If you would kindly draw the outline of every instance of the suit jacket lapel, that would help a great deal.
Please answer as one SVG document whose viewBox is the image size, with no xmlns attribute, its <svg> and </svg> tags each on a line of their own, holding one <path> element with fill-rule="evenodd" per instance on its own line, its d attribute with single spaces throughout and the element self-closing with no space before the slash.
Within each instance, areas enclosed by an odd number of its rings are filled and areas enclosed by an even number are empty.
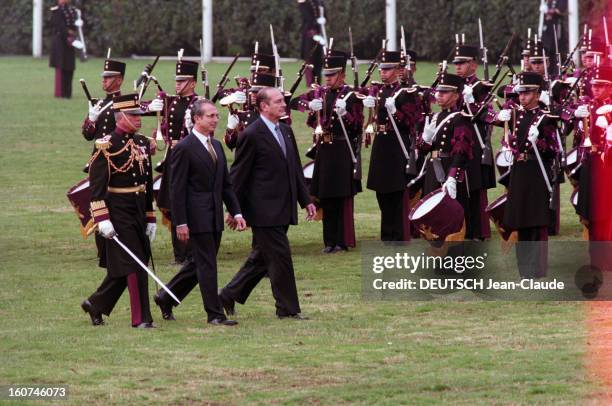
<svg viewBox="0 0 612 406">
<path fill-rule="evenodd" d="M 199 155 L 201 159 L 211 170 L 216 170 L 211 156 L 207 149 L 193 132 L 189 135 L 193 138 L 193 143 L 197 145 L 194 146 L 194 151 Z"/>
<path fill-rule="evenodd" d="M 274 147 L 282 158 L 284 159 L 286 158 L 283 153 L 282 149 L 278 142 L 276 138 L 276 135 L 272 132 L 264 121 L 260 118 L 259 117 L 260 124 L 263 130 L 267 133 L 265 137 L 268 141 L 270 143 L 274 145 Z M 286 136 L 284 139 L 286 141 Z M 282 130 L 281 128 L 281 132 L 282 134 Z"/>
</svg>

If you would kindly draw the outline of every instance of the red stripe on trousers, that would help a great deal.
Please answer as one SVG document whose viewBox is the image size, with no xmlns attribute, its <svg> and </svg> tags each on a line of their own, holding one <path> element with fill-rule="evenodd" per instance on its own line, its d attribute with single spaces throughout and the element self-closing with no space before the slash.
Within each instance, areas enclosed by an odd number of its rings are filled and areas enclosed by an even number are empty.
<svg viewBox="0 0 612 406">
<path fill-rule="evenodd" d="M 136 273 L 132 273 L 127 276 L 127 281 L 129 294 L 130 298 L 131 312 L 132 325 L 136 326 L 142 323 L 142 312 L 139 289 L 138 278 Z"/>
</svg>

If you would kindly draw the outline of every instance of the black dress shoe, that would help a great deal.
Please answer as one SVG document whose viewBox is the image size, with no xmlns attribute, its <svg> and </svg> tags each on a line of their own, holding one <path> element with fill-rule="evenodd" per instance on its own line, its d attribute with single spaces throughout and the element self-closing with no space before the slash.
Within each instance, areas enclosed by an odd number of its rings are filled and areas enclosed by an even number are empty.
<svg viewBox="0 0 612 406">
<path fill-rule="evenodd" d="M 216 325 L 221 326 L 234 326 L 238 324 L 238 322 L 234 320 L 225 319 L 217 318 L 216 318 L 209 321 L 208 320 L 208 324 Z"/>
<path fill-rule="evenodd" d="M 290 315 L 279 315 L 278 318 L 280 319 L 284 319 L 303 320 L 309 320 L 309 317 L 305 316 L 300 313 L 296 314 Z"/>
<path fill-rule="evenodd" d="M 165 320 L 172 321 L 176 320 L 173 314 L 172 309 L 172 305 L 164 303 L 161 299 L 157 293 L 155 296 L 154 294 L 154 301 L 161 311 L 162 317 Z"/>
<path fill-rule="evenodd" d="M 326 246 L 321 252 L 326 254 L 333 253 L 334 253 L 334 247 L 332 246 Z"/>
<path fill-rule="evenodd" d="M 348 247 L 340 245 L 336 245 L 333 249 L 334 252 L 347 251 L 348 251 Z"/>
<path fill-rule="evenodd" d="M 103 318 L 102 319 L 102 314 L 93 312 L 92 309 L 92 305 L 89 300 L 86 300 L 82 302 L 81 306 L 84 312 L 88 313 L 91 319 L 92 324 L 93 326 L 97 326 L 104 325 L 105 324 Z"/>
<path fill-rule="evenodd" d="M 227 315 L 234 315 L 236 314 L 235 309 L 235 302 L 234 300 L 223 295 L 222 290 L 223 289 L 219 289 L 218 291 L 218 295 L 221 303 L 226 314 Z"/>
<path fill-rule="evenodd" d="M 149 323 L 142 323 L 138 325 L 134 326 L 131 327 L 135 328 L 144 329 L 149 329 L 158 328 L 151 322 L 147 322 Z"/>
</svg>

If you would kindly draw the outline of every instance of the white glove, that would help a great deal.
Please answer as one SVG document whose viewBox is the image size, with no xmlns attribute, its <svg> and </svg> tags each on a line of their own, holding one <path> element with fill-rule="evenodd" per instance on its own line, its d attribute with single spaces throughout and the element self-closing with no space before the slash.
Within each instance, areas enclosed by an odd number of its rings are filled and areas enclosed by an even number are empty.
<svg viewBox="0 0 612 406">
<path fill-rule="evenodd" d="M 159 112 L 163 110 L 164 106 L 164 102 L 163 100 L 159 98 L 155 98 L 149 103 L 148 107 L 148 111 L 151 112 Z"/>
<path fill-rule="evenodd" d="M 193 127 L 193 123 L 191 115 L 191 109 L 188 108 L 185 112 L 184 119 L 184 124 L 185 128 L 189 131 L 191 131 Z"/>
<path fill-rule="evenodd" d="M 240 121 L 237 115 L 233 114 L 229 114 L 228 116 L 227 123 L 227 128 L 231 130 L 234 130 L 238 125 Z"/>
<path fill-rule="evenodd" d="M 77 27 L 82 27 L 83 25 L 83 20 L 81 19 L 79 19 L 75 21 L 74 24 Z"/>
<path fill-rule="evenodd" d="M 505 122 L 510 121 L 511 117 L 511 111 L 507 109 L 504 109 L 500 110 L 497 116 L 497 119 L 500 121 Z"/>
<path fill-rule="evenodd" d="M 323 25 L 326 24 L 326 18 L 324 17 L 319 17 L 318 19 L 317 17 L 317 22 L 319 25 Z"/>
<path fill-rule="evenodd" d="M 452 199 L 456 199 L 457 191 L 457 183 L 455 178 L 451 176 L 449 176 L 442 186 L 442 188 Z"/>
<path fill-rule="evenodd" d="M 546 3 L 544 2 L 542 2 L 539 9 L 540 13 L 544 14 L 548 12 L 548 7 Z"/>
<path fill-rule="evenodd" d="M 363 99 L 363 103 L 364 107 L 369 108 L 374 108 L 376 104 L 376 98 L 370 95 Z"/>
<path fill-rule="evenodd" d="M 422 137 L 423 141 L 431 145 L 432 142 L 435 135 L 436 130 L 436 126 L 434 122 L 430 123 L 430 119 L 427 115 L 425 122 Z"/>
<path fill-rule="evenodd" d="M 317 98 L 312 100 L 308 103 L 308 107 L 310 111 L 316 112 L 322 110 L 323 106 L 322 100 L 319 98 Z"/>
<path fill-rule="evenodd" d="M 529 130 L 528 137 L 529 142 L 533 144 L 536 142 L 539 135 L 539 133 L 538 128 L 534 125 L 532 125 Z"/>
<path fill-rule="evenodd" d="M 539 100 L 547 106 L 550 105 L 550 97 L 548 91 L 542 91 L 540 95 Z"/>
<path fill-rule="evenodd" d="M 612 125 L 606 129 L 606 140 L 609 146 L 612 142 Z"/>
<path fill-rule="evenodd" d="M 341 117 L 345 115 L 347 113 L 346 108 L 346 103 L 344 99 L 338 98 L 335 103 L 335 109 L 337 114 Z"/>
<path fill-rule="evenodd" d="M 565 82 L 569 83 L 570 86 L 573 86 L 578 79 L 579 78 L 573 77 L 567 77 L 565 80 Z"/>
<path fill-rule="evenodd" d="M 241 91 L 237 91 L 232 94 L 233 101 L 238 104 L 242 104 L 246 103 L 247 98 L 245 93 Z"/>
<path fill-rule="evenodd" d="M 100 114 L 101 108 L 101 100 L 94 105 L 91 104 L 91 102 L 88 102 L 89 106 L 88 113 L 88 117 L 89 121 L 94 122 L 97 120 Z"/>
<path fill-rule="evenodd" d="M 609 124 L 605 116 L 602 115 L 597 118 L 595 125 L 600 128 L 605 130 L 608 126 Z"/>
<path fill-rule="evenodd" d="M 157 227 L 156 223 L 147 223 L 146 230 L 146 235 L 149 239 L 150 242 L 153 242 L 155 238 L 156 235 L 156 231 Z"/>
<path fill-rule="evenodd" d="M 73 42 L 71 44 L 73 47 L 80 50 L 83 49 L 83 43 L 79 40 L 73 40 Z"/>
<path fill-rule="evenodd" d="M 109 239 L 116 235 L 113 225 L 110 220 L 104 220 L 98 223 L 98 230 L 101 235 L 105 238 Z"/>
<path fill-rule="evenodd" d="M 473 94 L 473 90 L 471 86 L 467 85 L 465 85 L 463 90 L 462 93 L 464 100 L 467 104 L 471 104 L 475 102 L 475 100 Z"/>
<path fill-rule="evenodd" d="M 581 105 L 575 110 L 574 115 L 577 118 L 585 118 L 590 116 L 590 113 L 586 105 Z"/>
<path fill-rule="evenodd" d="M 395 105 L 395 99 L 392 97 L 388 97 L 385 101 L 385 107 L 387 110 L 390 115 L 391 113 L 391 115 L 396 113 L 397 109 Z"/>
</svg>

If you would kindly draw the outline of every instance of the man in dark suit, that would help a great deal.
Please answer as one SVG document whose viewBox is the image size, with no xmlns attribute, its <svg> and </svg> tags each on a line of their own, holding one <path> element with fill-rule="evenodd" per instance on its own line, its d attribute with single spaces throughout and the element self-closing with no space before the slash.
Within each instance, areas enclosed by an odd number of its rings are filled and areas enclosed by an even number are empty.
<svg viewBox="0 0 612 406">
<path fill-rule="evenodd" d="M 240 213 L 240 206 L 232 187 L 222 146 L 219 141 L 212 139 L 219 117 L 218 112 L 213 103 L 204 99 L 198 99 L 192 104 L 191 113 L 194 124 L 193 131 L 173 148 L 171 167 L 172 174 L 171 197 L 172 211 L 178 239 L 183 242 L 190 240 L 193 248 L 193 256 L 172 279 L 167 285 L 181 301 L 199 283 L 205 310 L 210 324 L 228 326 L 237 324 L 237 322 L 226 318 L 219 300 L 217 289 L 217 264 L 216 257 L 221 239 L 223 227 L 223 202 L 234 220 L 233 227 L 241 231 L 246 228 L 246 224 Z M 172 311 L 173 302 L 163 289 L 153 298 L 161 310 L 163 318 L 167 320 L 175 320 Z"/>
<path fill-rule="evenodd" d="M 238 138 L 235 159 L 230 171 L 235 191 L 243 211 L 245 219 L 252 228 L 254 243 L 250 258 L 256 253 L 262 259 L 256 263 L 248 260 L 237 274 L 220 292 L 220 298 L 227 313 L 233 314 L 235 300 L 243 305 L 250 293 L 264 276 L 268 274 L 276 304 L 276 313 L 279 318 L 305 319 L 300 309 L 287 231 L 290 224 L 297 224 L 297 202 L 308 211 L 308 220 L 312 219 L 317 211 L 311 202 L 304 182 L 303 173 L 292 128 L 278 120 L 286 114 L 286 106 L 283 94 L 276 88 L 263 88 L 257 93 L 256 104 L 261 116 L 245 129 Z M 228 223 L 233 224 L 236 220 L 230 216 Z"/>
</svg>

